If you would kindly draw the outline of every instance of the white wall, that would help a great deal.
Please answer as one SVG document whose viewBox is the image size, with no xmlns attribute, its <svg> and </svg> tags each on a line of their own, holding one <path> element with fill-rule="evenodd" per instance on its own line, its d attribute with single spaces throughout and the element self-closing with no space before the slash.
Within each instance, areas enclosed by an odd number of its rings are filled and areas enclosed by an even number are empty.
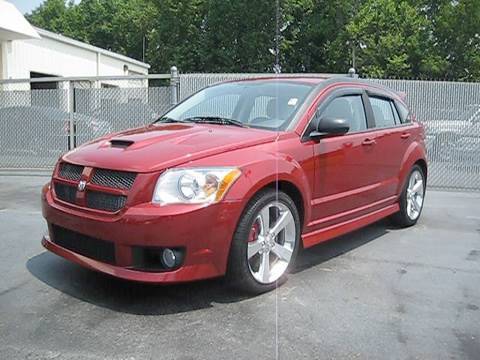
<svg viewBox="0 0 480 360">
<path fill-rule="evenodd" d="M 3 43 L 4 42 L 0 41 L 0 79 L 4 78 L 3 77 Z"/>
<path fill-rule="evenodd" d="M 52 38 L 41 33 L 43 39 L 17 40 L 3 43 L 3 74 L 0 78 L 15 79 L 30 78 L 30 72 L 36 72 L 54 76 L 71 77 L 112 76 L 127 75 L 130 71 L 140 74 L 148 74 L 148 68 L 126 57 L 118 56 L 116 54 L 81 43 L 68 39 L 64 41 L 55 33 Z M 29 90 L 29 84 L 12 84 L 7 87 L 12 90 Z M 128 85 L 118 82 L 113 84 L 123 87 Z M 126 65 L 129 70 L 126 74 L 124 70 Z"/>
<path fill-rule="evenodd" d="M 12 60 L 8 64 L 8 78 L 29 78 L 31 71 L 57 76 L 96 76 L 96 54 L 90 51 L 65 44 L 46 38 L 39 40 L 24 40 L 12 41 L 13 49 Z"/>
<path fill-rule="evenodd" d="M 32 27 L 24 17 L 13 4 L 4 0 L 0 0 L 0 40 L 13 40 L 18 39 L 39 38 L 39 36 L 35 29 Z"/>
<path fill-rule="evenodd" d="M 97 70 L 97 53 L 86 49 L 81 48 L 44 37 L 40 40 L 18 40 L 12 42 L 13 54 L 14 61 L 8 64 L 8 78 L 30 78 L 30 71 L 49 74 L 57 76 L 92 76 L 115 75 L 124 75 L 124 65 L 127 65 L 129 69 L 142 74 L 147 74 L 148 70 L 139 66 L 117 59 L 109 57 L 104 54 L 100 55 L 100 65 Z"/>
</svg>

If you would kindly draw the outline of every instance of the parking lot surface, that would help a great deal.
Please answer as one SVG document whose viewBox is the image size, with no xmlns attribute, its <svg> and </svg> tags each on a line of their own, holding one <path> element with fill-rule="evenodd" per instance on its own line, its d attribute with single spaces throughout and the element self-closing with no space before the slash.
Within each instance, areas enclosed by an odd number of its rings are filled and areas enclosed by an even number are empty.
<svg viewBox="0 0 480 360">
<path fill-rule="evenodd" d="M 245 296 L 226 288 L 221 279 L 173 286 L 144 285 L 122 281 L 84 269 L 45 251 L 39 243 L 46 227 L 40 211 L 40 187 L 49 178 L 2 176 L 0 184 L 0 359 L 275 359 L 480 359 L 480 193 L 427 192 L 425 211 L 416 227 L 397 230 L 384 221 L 305 251 L 300 255 L 297 266 L 287 283 L 276 291 L 254 297 Z"/>
</svg>

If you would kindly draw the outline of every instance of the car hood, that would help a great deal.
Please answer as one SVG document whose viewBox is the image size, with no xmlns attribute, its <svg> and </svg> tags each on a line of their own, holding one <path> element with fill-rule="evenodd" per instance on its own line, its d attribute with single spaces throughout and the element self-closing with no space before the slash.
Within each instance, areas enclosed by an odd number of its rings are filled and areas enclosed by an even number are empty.
<svg viewBox="0 0 480 360">
<path fill-rule="evenodd" d="M 229 151 L 256 145 L 272 141 L 277 137 L 277 133 L 271 131 L 222 125 L 194 124 L 166 124 L 152 125 L 109 135 L 85 144 L 63 156 L 65 161 L 80 165 L 107 169 L 140 172 L 152 172 L 179 165 L 191 161 Z"/>
</svg>

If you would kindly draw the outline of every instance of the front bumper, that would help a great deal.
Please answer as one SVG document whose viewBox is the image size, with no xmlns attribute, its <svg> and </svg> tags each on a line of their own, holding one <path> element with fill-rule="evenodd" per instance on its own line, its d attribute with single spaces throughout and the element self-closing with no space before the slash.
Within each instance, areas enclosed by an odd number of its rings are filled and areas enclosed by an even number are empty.
<svg viewBox="0 0 480 360">
<path fill-rule="evenodd" d="M 204 279 L 225 275 L 231 240 L 243 208 L 242 201 L 226 201 L 208 206 L 177 205 L 159 206 L 148 203 L 126 208 L 117 214 L 104 214 L 72 207 L 54 200 L 51 189 L 44 187 L 42 194 L 42 212 L 48 224 L 49 232 L 42 240 L 43 246 L 50 251 L 82 266 L 124 279 L 144 282 L 165 283 L 172 283 Z M 61 227 L 77 233 L 114 244 L 114 263 L 107 263 L 83 255 L 61 246 L 55 242 L 55 227 Z M 185 250 L 182 264 L 173 270 L 157 272 L 135 269 L 133 261 L 133 250 L 137 247 L 181 248 Z"/>
</svg>

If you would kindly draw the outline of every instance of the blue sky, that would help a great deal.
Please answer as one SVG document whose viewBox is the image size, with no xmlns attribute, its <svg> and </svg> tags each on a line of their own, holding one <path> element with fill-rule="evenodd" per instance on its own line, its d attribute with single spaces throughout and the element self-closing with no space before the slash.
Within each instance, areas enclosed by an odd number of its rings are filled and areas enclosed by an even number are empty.
<svg viewBox="0 0 480 360">
<path fill-rule="evenodd" d="M 27 13 L 36 8 L 42 3 L 45 1 L 43 0 L 7 0 L 14 4 L 20 12 L 24 14 Z M 74 1 L 77 3 L 80 1 L 78 0 Z"/>
<path fill-rule="evenodd" d="M 7 0 L 9 1 L 15 5 L 19 11 L 23 13 L 27 13 L 39 6 L 45 0 Z"/>
</svg>

